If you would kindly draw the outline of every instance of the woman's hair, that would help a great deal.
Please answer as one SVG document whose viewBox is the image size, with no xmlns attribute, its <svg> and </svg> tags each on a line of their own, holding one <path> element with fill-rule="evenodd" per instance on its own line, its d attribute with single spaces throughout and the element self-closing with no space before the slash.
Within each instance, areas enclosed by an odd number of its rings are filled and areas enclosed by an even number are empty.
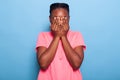
<svg viewBox="0 0 120 80">
<path fill-rule="evenodd" d="M 69 5 L 66 3 L 54 3 L 50 5 L 50 12 L 49 10 L 51 16 L 52 11 L 58 8 L 62 8 L 67 10 L 69 15 Z"/>
</svg>

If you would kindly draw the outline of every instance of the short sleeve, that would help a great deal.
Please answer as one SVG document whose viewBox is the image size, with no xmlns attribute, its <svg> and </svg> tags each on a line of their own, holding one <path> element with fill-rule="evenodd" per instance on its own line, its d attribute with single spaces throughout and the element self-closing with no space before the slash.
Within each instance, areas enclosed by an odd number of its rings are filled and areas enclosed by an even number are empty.
<svg viewBox="0 0 120 80">
<path fill-rule="evenodd" d="M 48 47 L 47 46 L 47 42 L 45 38 L 45 34 L 43 32 L 39 34 L 38 37 L 36 45 L 36 50 L 37 52 L 37 48 L 40 46 Z"/>
<path fill-rule="evenodd" d="M 81 33 L 80 32 L 76 32 L 74 40 L 74 48 L 78 46 L 82 46 L 84 50 L 86 49 L 86 45 L 85 45 L 83 37 Z"/>
</svg>

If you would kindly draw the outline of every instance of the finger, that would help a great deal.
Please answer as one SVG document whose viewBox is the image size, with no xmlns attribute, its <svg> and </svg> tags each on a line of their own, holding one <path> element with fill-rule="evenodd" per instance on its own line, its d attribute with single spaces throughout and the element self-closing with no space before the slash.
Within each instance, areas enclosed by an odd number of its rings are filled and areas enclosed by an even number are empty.
<svg viewBox="0 0 120 80">
<path fill-rule="evenodd" d="M 52 28 L 53 31 L 55 31 L 55 29 L 56 23 L 52 24 L 51 28 Z"/>
<path fill-rule="evenodd" d="M 56 22 L 56 20 L 53 20 L 53 24 L 57 23 Z"/>
<path fill-rule="evenodd" d="M 68 20 L 65 20 L 65 24 L 68 24 Z"/>
<path fill-rule="evenodd" d="M 54 29 L 54 25 L 52 23 L 51 25 L 51 29 L 53 32 Z"/>
<path fill-rule="evenodd" d="M 65 24 L 64 29 L 66 32 L 69 28 L 69 25 L 67 24 Z"/>
<path fill-rule="evenodd" d="M 64 32 L 64 27 L 62 27 L 61 30 L 61 32 Z"/>
<path fill-rule="evenodd" d="M 66 20 L 63 20 L 63 25 L 67 24 Z"/>
<path fill-rule="evenodd" d="M 57 21 L 57 19 L 53 19 L 53 23 L 54 25 Z"/>
<path fill-rule="evenodd" d="M 67 31 L 69 30 L 69 24 L 67 24 L 66 32 Z"/>
<path fill-rule="evenodd" d="M 56 22 L 55 25 L 55 31 L 57 31 L 58 26 Z"/>
<path fill-rule="evenodd" d="M 64 21 L 61 26 L 63 26 L 61 27 L 65 30 L 66 25 L 65 21 Z"/>
</svg>

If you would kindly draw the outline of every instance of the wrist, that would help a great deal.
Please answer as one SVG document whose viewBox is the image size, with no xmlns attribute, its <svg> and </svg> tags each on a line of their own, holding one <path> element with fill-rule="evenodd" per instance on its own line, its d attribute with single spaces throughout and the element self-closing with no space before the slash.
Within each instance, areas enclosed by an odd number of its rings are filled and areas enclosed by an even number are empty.
<svg viewBox="0 0 120 80">
<path fill-rule="evenodd" d="M 58 39 L 59 41 L 60 37 L 56 35 L 55 37 L 54 35 L 54 39 Z"/>
<path fill-rule="evenodd" d="M 67 39 L 67 37 L 68 36 L 65 35 L 61 36 L 61 39 Z"/>
</svg>

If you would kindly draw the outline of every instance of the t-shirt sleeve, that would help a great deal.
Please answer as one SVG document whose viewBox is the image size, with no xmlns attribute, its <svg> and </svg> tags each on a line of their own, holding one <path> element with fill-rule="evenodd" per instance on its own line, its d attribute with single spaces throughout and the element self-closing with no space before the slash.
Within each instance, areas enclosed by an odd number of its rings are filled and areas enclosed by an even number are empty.
<svg viewBox="0 0 120 80">
<path fill-rule="evenodd" d="M 84 50 L 86 49 L 86 45 L 85 45 L 83 37 L 81 33 L 80 32 L 76 32 L 74 42 L 74 48 L 78 46 L 82 46 Z"/>
<path fill-rule="evenodd" d="M 43 32 L 39 34 L 38 37 L 36 45 L 36 50 L 37 52 L 37 48 L 41 46 L 46 47 L 47 47 L 47 42 L 45 36 L 45 34 Z"/>
</svg>

